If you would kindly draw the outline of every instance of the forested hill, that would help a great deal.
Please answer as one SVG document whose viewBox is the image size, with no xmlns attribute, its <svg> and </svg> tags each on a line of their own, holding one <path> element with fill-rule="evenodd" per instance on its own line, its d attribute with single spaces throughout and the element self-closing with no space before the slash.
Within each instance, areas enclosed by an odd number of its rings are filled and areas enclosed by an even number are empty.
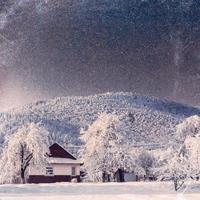
<svg viewBox="0 0 200 200">
<path fill-rule="evenodd" d="M 85 127 L 95 121 L 99 114 L 103 112 L 114 113 L 120 116 L 122 120 L 129 121 L 131 122 L 132 135 L 134 135 L 134 140 L 138 142 L 151 143 L 157 142 L 161 143 L 168 142 L 173 139 L 176 124 L 177 124 L 183 119 L 192 115 L 200 115 L 200 109 L 177 103 L 138 95 L 130 93 L 107 93 L 85 97 L 68 97 L 56 98 L 51 100 L 41 101 L 27 105 L 23 107 L 14 109 L 9 112 L 0 114 L 0 126 L 1 142 L 3 142 L 4 136 L 11 134 L 22 125 L 31 122 L 41 122 L 42 126 L 46 127 L 51 133 L 53 132 L 59 134 L 67 134 L 70 139 L 71 143 L 76 144 L 80 142 L 79 139 L 80 128 Z"/>
</svg>

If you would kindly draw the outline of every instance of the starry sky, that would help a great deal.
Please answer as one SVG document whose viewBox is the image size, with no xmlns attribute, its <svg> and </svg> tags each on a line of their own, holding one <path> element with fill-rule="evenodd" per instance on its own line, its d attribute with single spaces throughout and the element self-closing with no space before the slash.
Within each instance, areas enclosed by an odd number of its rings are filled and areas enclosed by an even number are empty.
<svg viewBox="0 0 200 200">
<path fill-rule="evenodd" d="M 0 5 L 0 112 L 13 107 L 37 100 L 70 95 L 87 95 L 106 92 L 129 91 L 136 92 L 142 95 L 149 95 L 185 103 L 196 106 L 200 106 L 200 15 L 200 4 L 194 0 L 188 1 L 134 0 L 56 0 L 1 0 Z"/>
</svg>

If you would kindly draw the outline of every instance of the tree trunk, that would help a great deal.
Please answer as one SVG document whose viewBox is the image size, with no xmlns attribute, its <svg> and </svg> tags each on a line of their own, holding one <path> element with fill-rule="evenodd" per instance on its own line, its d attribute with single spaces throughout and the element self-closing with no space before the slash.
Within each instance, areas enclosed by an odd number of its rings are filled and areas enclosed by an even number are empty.
<svg viewBox="0 0 200 200">
<path fill-rule="evenodd" d="M 26 183 L 25 178 L 25 173 L 24 169 L 21 169 L 21 183 L 24 184 Z"/>
<path fill-rule="evenodd" d="M 174 183 L 174 188 L 176 192 L 178 189 L 178 182 L 176 178 L 175 177 L 173 181 Z"/>
<path fill-rule="evenodd" d="M 24 163 L 24 149 L 25 147 L 22 143 L 21 146 L 21 183 L 25 184 L 25 171 L 23 167 Z"/>
<path fill-rule="evenodd" d="M 102 182 L 106 182 L 106 172 L 103 172 L 102 175 Z"/>
<path fill-rule="evenodd" d="M 179 180 L 181 179 L 175 177 L 173 178 L 174 186 L 175 191 L 177 191 L 183 186 L 184 182 L 184 180 Z"/>
</svg>

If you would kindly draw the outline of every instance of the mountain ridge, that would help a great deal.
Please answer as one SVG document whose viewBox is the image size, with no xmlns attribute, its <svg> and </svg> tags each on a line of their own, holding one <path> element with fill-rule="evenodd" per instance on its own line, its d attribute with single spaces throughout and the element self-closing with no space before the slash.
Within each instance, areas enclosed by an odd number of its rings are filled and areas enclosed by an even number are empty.
<svg viewBox="0 0 200 200">
<path fill-rule="evenodd" d="M 75 144 L 80 144 L 79 134 L 82 127 L 86 127 L 95 121 L 100 113 L 105 112 L 119 115 L 124 122 L 131 122 L 130 132 L 136 142 L 150 143 L 154 142 L 157 143 L 170 142 L 175 136 L 175 126 L 185 118 L 194 115 L 200 115 L 200 108 L 165 100 L 161 100 L 153 97 L 143 96 L 133 93 L 116 92 L 118 93 L 106 93 L 82 97 L 81 96 L 75 97 L 61 97 L 48 100 L 40 101 L 10 110 L 9 112 L 0 114 L 0 143 L 3 144 L 3 142 L 7 136 L 12 134 L 20 127 L 24 124 L 32 122 L 39 123 L 46 128 L 50 133 L 65 134 L 69 137 L 70 143 Z"/>
<path fill-rule="evenodd" d="M 48 102 L 61 101 L 77 99 L 77 100 L 80 99 L 87 100 L 91 98 L 97 98 L 101 96 L 103 97 L 104 96 L 109 95 L 107 96 L 113 95 L 116 97 L 120 95 L 125 97 L 132 96 L 132 99 L 135 99 L 137 103 L 135 103 L 139 106 L 148 106 L 152 108 L 156 108 L 158 110 L 164 111 L 162 107 L 163 106 L 168 106 L 168 112 L 170 112 L 170 111 L 174 114 L 181 114 L 181 113 L 187 116 L 189 116 L 193 113 L 199 113 L 200 115 L 200 107 L 186 104 L 159 98 L 151 96 L 143 95 L 137 94 L 139 93 L 125 92 L 109 92 L 105 93 L 102 93 L 93 95 L 83 96 L 67 96 L 59 97 L 48 99 L 36 101 L 32 103 L 29 103 L 25 105 L 15 108 L 14 108 L 9 111 L 5 113 L 8 113 L 14 111 L 26 109 L 27 107 L 37 105 Z M 173 107 L 176 107 L 180 109 L 177 113 L 174 113 L 173 111 Z M 190 110 L 189 112 L 187 111 Z"/>
</svg>

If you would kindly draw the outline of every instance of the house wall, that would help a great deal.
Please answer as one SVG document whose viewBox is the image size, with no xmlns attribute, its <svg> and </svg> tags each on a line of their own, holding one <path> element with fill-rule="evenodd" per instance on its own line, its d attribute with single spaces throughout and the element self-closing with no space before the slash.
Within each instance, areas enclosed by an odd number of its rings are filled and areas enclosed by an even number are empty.
<svg viewBox="0 0 200 200">
<path fill-rule="evenodd" d="M 38 175 L 29 175 L 29 178 L 27 180 L 28 183 L 49 183 L 64 182 L 70 182 L 75 179 L 76 179 L 77 182 L 80 182 L 81 181 L 80 176 L 75 176 L 65 175 L 67 176 L 61 175 L 50 176 Z"/>
<path fill-rule="evenodd" d="M 124 177 L 125 182 L 140 181 L 155 181 L 156 179 L 157 178 L 153 175 L 148 176 L 142 175 L 137 175 L 133 173 L 126 173 L 125 172 Z"/>
<path fill-rule="evenodd" d="M 65 182 L 70 182 L 74 179 L 79 182 L 81 181 L 80 178 L 80 165 L 78 164 L 51 164 L 52 167 L 53 165 L 53 175 L 46 175 L 46 169 L 42 169 L 44 170 L 34 168 L 30 169 L 29 176 L 28 180 L 26 181 L 29 183 L 46 183 Z M 76 174 L 75 176 L 73 175 L 72 177 L 72 167 L 75 167 L 76 171 L 75 169 Z"/>
<path fill-rule="evenodd" d="M 53 168 L 54 175 L 72 175 L 72 167 L 75 167 L 76 175 L 79 176 L 80 174 L 80 165 L 78 164 L 58 164 L 54 163 L 56 164 L 51 164 L 51 165 Z M 29 175 L 46 175 L 46 169 L 43 169 L 31 168 L 29 172 Z"/>
<path fill-rule="evenodd" d="M 125 182 L 129 182 L 136 181 L 136 175 L 133 173 L 126 173 L 125 172 L 124 177 Z"/>
<path fill-rule="evenodd" d="M 72 167 L 75 167 L 76 175 L 80 175 L 80 165 L 70 164 L 71 165 L 67 164 L 52 164 L 54 173 L 54 175 L 72 175 Z"/>
</svg>

